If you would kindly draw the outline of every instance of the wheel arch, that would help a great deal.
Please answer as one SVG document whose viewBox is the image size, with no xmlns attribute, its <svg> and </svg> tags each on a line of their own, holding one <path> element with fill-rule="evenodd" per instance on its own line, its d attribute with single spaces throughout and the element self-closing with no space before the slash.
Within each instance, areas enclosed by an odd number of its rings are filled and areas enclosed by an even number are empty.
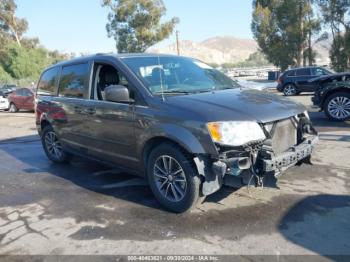
<svg viewBox="0 0 350 262">
<path fill-rule="evenodd" d="M 47 126 L 51 126 L 51 123 L 47 120 L 45 119 L 41 121 L 40 126 L 41 126 L 41 130 L 42 130 Z"/>
<path fill-rule="evenodd" d="M 40 129 L 38 128 L 38 130 L 39 135 L 41 136 L 43 131 L 45 127 L 50 126 L 52 127 L 52 124 L 47 120 L 48 119 L 42 118 L 40 122 L 40 128 Z M 39 127 L 38 124 L 37 127 L 38 127 Z"/>
<path fill-rule="evenodd" d="M 142 162 L 143 168 L 147 168 L 147 164 L 150 153 L 158 146 L 165 143 L 171 144 L 176 146 L 187 154 L 190 155 L 195 155 L 191 152 L 187 146 L 182 144 L 182 143 L 170 138 L 162 136 L 155 136 L 157 137 L 150 138 L 144 145 L 142 151 Z"/>
<path fill-rule="evenodd" d="M 350 94 L 350 88 L 344 87 L 340 87 L 342 88 L 337 88 L 329 90 L 323 97 L 321 105 L 321 109 L 323 110 L 326 102 L 329 97 L 337 93 L 346 93 Z"/>
</svg>

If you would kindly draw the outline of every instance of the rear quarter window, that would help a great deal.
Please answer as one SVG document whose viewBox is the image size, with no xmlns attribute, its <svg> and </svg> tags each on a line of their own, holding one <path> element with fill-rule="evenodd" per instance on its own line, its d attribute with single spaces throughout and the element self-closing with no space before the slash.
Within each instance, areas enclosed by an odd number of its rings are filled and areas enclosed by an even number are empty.
<svg viewBox="0 0 350 262">
<path fill-rule="evenodd" d="M 287 71 L 284 75 L 284 76 L 289 77 L 295 76 L 295 71 L 293 70 L 289 71 Z"/>
<path fill-rule="evenodd" d="M 88 87 L 87 74 L 88 76 L 89 70 L 88 63 L 84 63 L 82 64 L 78 64 L 74 65 L 66 66 L 62 68 L 61 77 L 59 83 L 59 96 L 69 97 L 74 98 L 83 98 L 85 91 Z"/>
<path fill-rule="evenodd" d="M 39 81 L 37 89 L 37 95 L 42 95 L 51 96 L 55 95 L 55 90 L 56 82 L 59 70 L 58 66 L 54 68 L 49 69 L 43 73 Z"/>
<path fill-rule="evenodd" d="M 298 69 L 296 72 L 296 76 L 310 76 L 311 74 L 311 73 L 309 68 L 305 68 L 301 69 Z"/>
</svg>

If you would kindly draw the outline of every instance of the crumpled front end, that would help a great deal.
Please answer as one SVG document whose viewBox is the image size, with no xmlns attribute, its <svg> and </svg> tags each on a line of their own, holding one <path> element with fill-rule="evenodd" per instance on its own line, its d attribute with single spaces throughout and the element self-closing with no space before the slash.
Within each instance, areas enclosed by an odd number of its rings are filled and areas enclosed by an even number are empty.
<svg viewBox="0 0 350 262">
<path fill-rule="evenodd" d="M 269 123 L 265 123 L 261 125 L 267 138 L 266 140 L 245 145 L 237 148 L 221 146 L 217 145 L 220 155 L 219 159 L 210 159 L 209 157 L 199 156 L 195 160 L 199 173 L 204 176 L 203 191 L 203 195 L 209 195 L 217 191 L 224 185 L 235 187 L 240 187 L 252 183 L 258 186 L 262 186 L 266 176 L 270 175 L 278 178 L 286 170 L 291 167 L 301 163 L 310 163 L 310 157 L 318 140 L 318 136 L 307 115 L 301 114 L 297 116 Z"/>
</svg>

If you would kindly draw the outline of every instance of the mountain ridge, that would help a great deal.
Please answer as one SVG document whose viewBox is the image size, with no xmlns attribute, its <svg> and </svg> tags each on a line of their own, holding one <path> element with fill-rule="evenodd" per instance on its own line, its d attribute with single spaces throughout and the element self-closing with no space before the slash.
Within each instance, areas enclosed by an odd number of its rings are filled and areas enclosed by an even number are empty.
<svg viewBox="0 0 350 262">
<path fill-rule="evenodd" d="M 209 63 L 221 64 L 228 63 L 235 63 L 242 62 L 249 58 L 250 55 L 258 51 L 259 49 L 257 42 L 252 39 L 247 39 L 230 36 L 218 36 L 214 37 L 211 37 L 200 42 L 188 40 L 181 40 L 179 44 L 181 55 L 192 57 L 203 61 Z M 316 63 L 320 64 L 325 63 L 329 63 L 329 44 L 320 42 L 314 45 L 315 51 L 317 52 Z M 161 47 L 152 47 L 147 51 L 154 53 L 177 54 L 176 44 L 174 43 L 169 45 Z"/>
</svg>

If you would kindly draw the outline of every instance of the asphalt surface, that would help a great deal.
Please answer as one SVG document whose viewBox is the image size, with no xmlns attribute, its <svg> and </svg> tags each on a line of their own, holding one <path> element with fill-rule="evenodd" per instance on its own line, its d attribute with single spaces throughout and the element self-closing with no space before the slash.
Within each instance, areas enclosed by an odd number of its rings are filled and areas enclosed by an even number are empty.
<svg viewBox="0 0 350 262">
<path fill-rule="evenodd" d="M 226 188 L 211 196 L 195 210 L 189 213 L 177 215 L 164 211 L 156 201 L 146 184 L 143 180 L 77 157 L 68 165 L 57 165 L 50 163 L 44 154 L 34 126 L 34 114 L 25 112 L 14 114 L 0 112 L 0 254 L 63 255 L 164 254 L 181 254 L 294 255 L 318 254 L 326 258 L 331 255 L 350 255 L 350 123 L 336 123 L 328 121 L 323 114 L 312 109 L 310 103 L 311 96 L 306 95 L 292 98 L 308 106 L 312 120 L 320 134 L 320 141 L 313 158 L 313 165 L 304 165 L 292 168 L 275 184 L 268 185 L 264 188 L 244 188 L 237 190 Z"/>
</svg>

